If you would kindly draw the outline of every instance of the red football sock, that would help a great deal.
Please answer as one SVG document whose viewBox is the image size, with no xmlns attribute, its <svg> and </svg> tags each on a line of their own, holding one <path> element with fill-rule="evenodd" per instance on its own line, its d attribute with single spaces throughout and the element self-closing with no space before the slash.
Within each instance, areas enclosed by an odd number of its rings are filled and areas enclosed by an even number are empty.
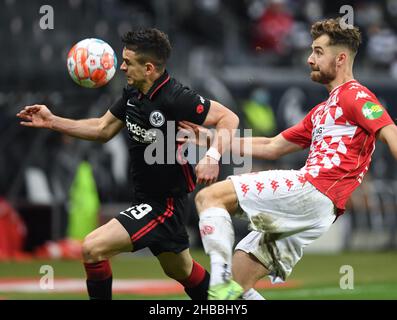
<svg viewBox="0 0 397 320">
<path fill-rule="evenodd" d="M 190 276 L 186 279 L 178 281 L 185 287 L 188 288 L 192 288 L 197 286 L 204 280 L 206 273 L 206 271 L 200 264 L 193 260 L 193 265 L 192 270 Z"/>
<path fill-rule="evenodd" d="M 178 281 L 184 286 L 185 291 L 192 300 L 207 300 L 207 292 L 209 285 L 210 275 L 200 264 L 193 260 L 193 267 L 190 276 L 186 279 Z"/>
<path fill-rule="evenodd" d="M 87 276 L 87 282 L 86 280 L 88 295 L 91 300 L 108 300 L 112 298 L 112 273 L 109 261 L 105 260 L 106 261 L 102 261 L 94 263 L 84 263 L 85 268 Z"/>
<path fill-rule="evenodd" d="M 90 280 L 99 281 L 104 280 L 112 276 L 112 272 L 109 260 L 99 261 L 101 262 L 91 263 L 84 263 L 84 266 L 86 271 L 87 279 Z"/>
</svg>

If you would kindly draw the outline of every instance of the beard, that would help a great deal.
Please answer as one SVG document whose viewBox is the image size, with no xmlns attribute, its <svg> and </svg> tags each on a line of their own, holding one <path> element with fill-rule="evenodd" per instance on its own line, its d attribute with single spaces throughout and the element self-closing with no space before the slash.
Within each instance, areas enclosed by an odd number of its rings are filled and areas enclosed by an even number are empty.
<svg viewBox="0 0 397 320">
<path fill-rule="evenodd" d="M 128 79 L 127 77 L 127 81 L 128 85 L 133 87 L 139 90 L 142 89 L 143 85 L 143 81 L 141 80 L 134 79 L 133 77 L 129 77 Z"/>
<path fill-rule="evenodd" d="M 336 78 L 336 62 L 332 63 L 331 62 L 328 66 L 321 69 L 317 67 L 312 67 L 312 70 L 310 76 L 312 81 L 314 81 L 323 84 L 328 84 Z"/>
</svg>

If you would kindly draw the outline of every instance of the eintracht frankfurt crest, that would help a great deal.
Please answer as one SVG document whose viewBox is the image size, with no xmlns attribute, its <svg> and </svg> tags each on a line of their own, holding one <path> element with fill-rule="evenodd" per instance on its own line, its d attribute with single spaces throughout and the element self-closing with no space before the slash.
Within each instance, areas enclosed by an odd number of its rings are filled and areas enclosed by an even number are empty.
<svg viewBox="0 0 397 320">
<path fill-rule="evenodd" d="M 155 127 L 160 127 L 164 124 L 165 120 L 165 118 L 164 116 L 161 112 L 156 110 L 156 111 L 151 112 L 149 119 L 150 123 Z"/>
</svg>

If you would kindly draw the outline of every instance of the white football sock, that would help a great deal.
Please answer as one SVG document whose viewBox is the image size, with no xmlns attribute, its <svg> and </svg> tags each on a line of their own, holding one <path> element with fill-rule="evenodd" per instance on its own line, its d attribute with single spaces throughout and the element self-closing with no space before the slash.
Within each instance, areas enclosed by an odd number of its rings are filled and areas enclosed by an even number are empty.
<svg viewBox="0 0 397 320">
<path fill-rule="evenodd" d="M 212 207 L 205 210 L 200 214 L 200 218 L 199 225 L 201 237 L 205 251 L 210 257 L 211 263 L 210 282 L 210 286 L 226 282 L 231 278 L 232 252 L 235 238 L 234 237 L 234 231 L 231 218 L 229 214 L 225 209 Z"/>
<path fill-rule="evenodd" d="M 253 288 L 252 288 L 248 290 L 242 295 L 243 300 L 267 300 Z"/>
</svg>

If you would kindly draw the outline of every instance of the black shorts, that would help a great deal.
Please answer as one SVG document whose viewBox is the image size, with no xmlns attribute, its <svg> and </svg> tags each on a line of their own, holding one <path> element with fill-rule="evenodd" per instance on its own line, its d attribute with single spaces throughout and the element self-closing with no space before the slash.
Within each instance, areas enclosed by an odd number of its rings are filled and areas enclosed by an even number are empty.
<svg viewBox="0 0 397 320">
<path fill-rule="evenodd" d="M 189 240 L 184 221 L 184 216 L 188 207 L 187 204 L 188 199 L 187 196 L 179 197 L 158 199 L 152 198 L 146 198 L 134 200 L 131 207 L 121 212 L 116 218 L 124 227 L 130 235 L 133 246 L 133 252 L 148 247 L 155 256 L 163 252 L 171 252 L 178 253 L 189 248 Z"/>
</svg>

